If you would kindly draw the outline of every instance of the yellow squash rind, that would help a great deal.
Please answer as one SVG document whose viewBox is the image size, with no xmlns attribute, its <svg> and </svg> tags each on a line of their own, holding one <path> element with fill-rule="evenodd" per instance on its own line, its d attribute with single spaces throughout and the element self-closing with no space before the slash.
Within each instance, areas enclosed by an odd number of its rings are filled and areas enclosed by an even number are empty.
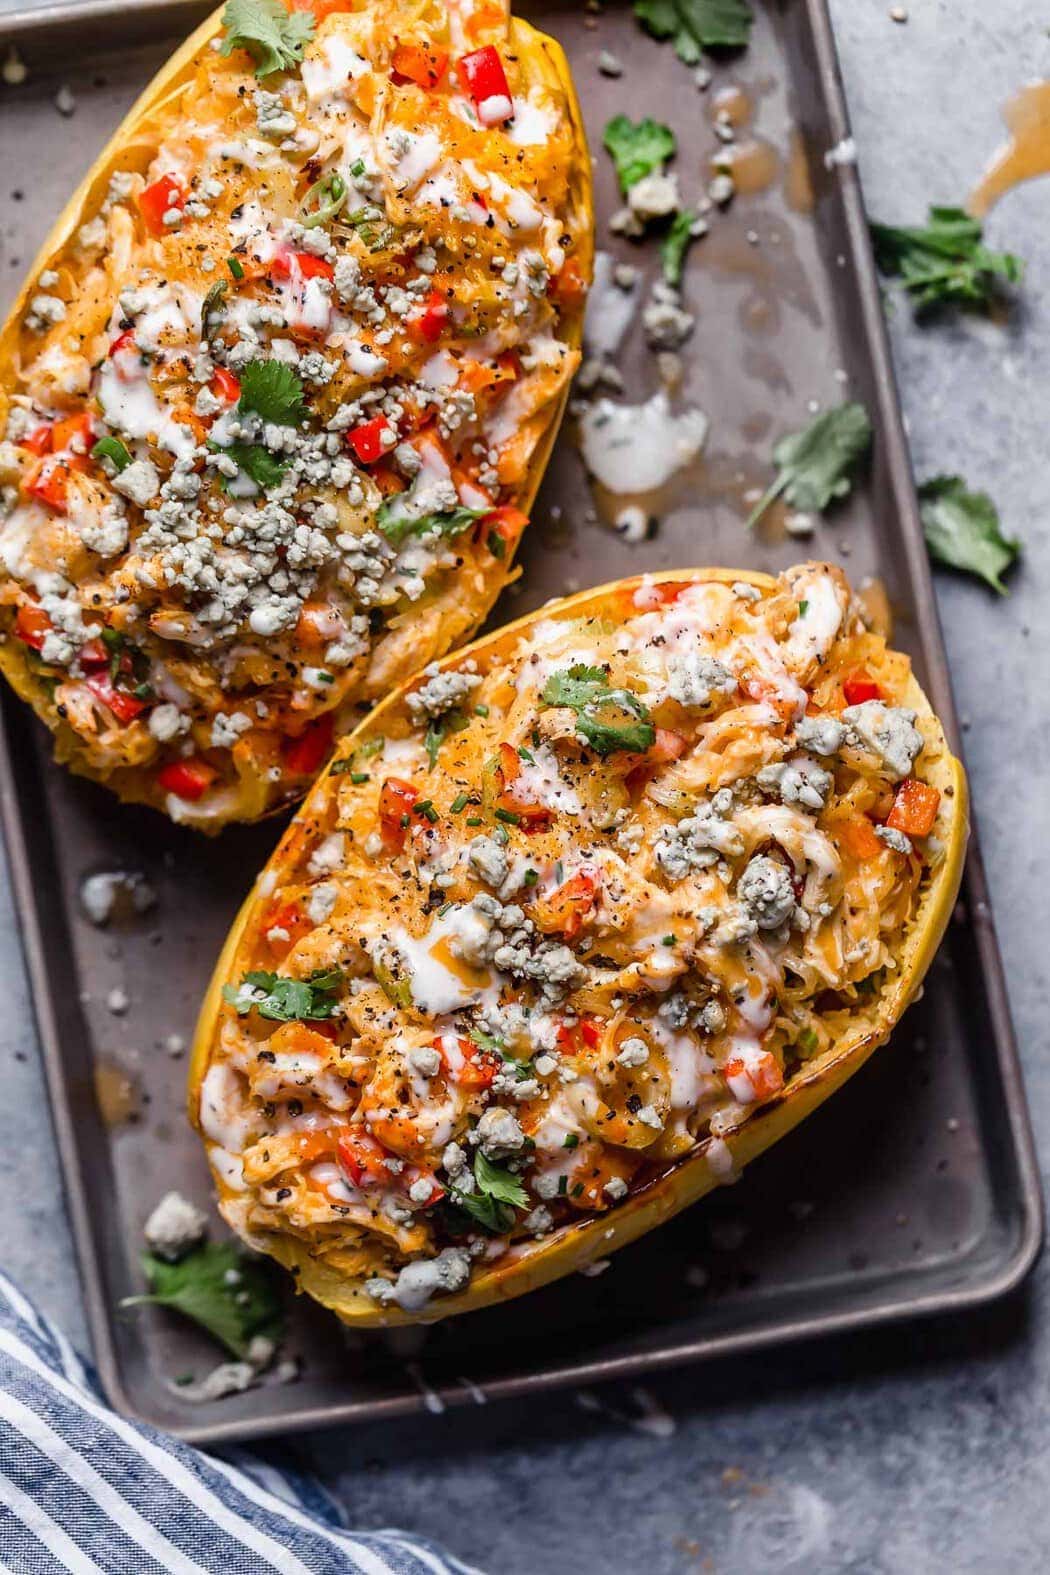
<svg viewBox="0 0 1050 1575">
<path fill-rule="evenodd" d="M 90 212 L 97 211 L 115 170 L 132 167 L 132 152 L 139 143 L 138 164 L 144 172 L 157 150 L 147 131 L 151 119 L 171 107 L 180 93 L 195 80 L 201 56 L 221 33 L 222 8 L 217 9 L 189 36 L 143 91 L 67 203 L 37 255 L 0 331 L 0 431 L 6 425 L 10 399 L 8 390 L 17 356 L 20 329 L 41 272 L 56 265 Z M 513 15 L 509 20 L 509 39 L 518 58 L 543 62 L 542 74 L 564 94 L 575 154 L 569 180 L 570 211 L 582 218 L 575 254 L 589 283 L 593 265 L 593 207 L 590 161 L 582 115 L 567 59 L 559 43 Z M 20 641 L 0 638 L 0 671 L 21 699 L 33 707 L 55 736 L 55 758 L 75 773 L 103 783 L 125 802 L 148 802 L 159 808 L 157 795 L 140 769 L 128 766 L 104 773 L 86 759 L 77 734 L 59 715 L 47 685 L 37 676 Z M 463 596 L 449 597 L 435 656 L 460 644 L 482 624 L 506 584 L 514 577 L 512 549 L 489 579 L 484 597 L 471 604 Z M 530 458 L 526 478 L 514 502 L 526 514 L 532 509 L 561 424 L 570 391 L 568 383 L 549 407 L 547 425 Z M 188 808 L 186 820 L 208 834 L 219 832 L 230 819 L 250 821 L 281 811 L 288 802 L 271 803 L 263 781 L 242 783 L 241 813 L 196 821 Z M 561 316 L 562 337 L 571 350 L 580 350 L 583 333 L 583 306 Z M 364 684 L 360 698 L 374 700 L 388 687 L 382 674 L 380 683 Z"/>
<path fill-rule="evenodd" d="M 923 757 L 924 776 L 952 807 L 941 858 L 931 875 L 897 954 L 898 966 L 862 1020 L 853 1019 L 848 1034 L 793 1075 L 780 1095 L 762 1106 L 721 1139 L 703 1139 L 692 1153 L 610 1212 L 563 1227 L 546 1238 L 518 1245 L 487 1269 L 477 1271 L 464 1292 L 434 1299 L 420 1314 L 380 1305 L 314 1258 L 307 1244 L 291 1237 L 271 1236 L 255 1243 L 294 1274 L 298 1286 L 350 1324 L 362 1327 L 432 1322 L 511 1299 L 607 1257 L 704 1196 L 727 1179 L 725 1159 L 731 1157 L 733 1175 L 775 1143 L 842 1086 L 886 1040 L 906 1008 L 917 995 L 951 917 L 962 875 L 968 831 L 966 778 L 918 682 L 912 676 L 904 699 L 918 713 L 928 742 Z M 222 988 L 231 978 L 244 937 L 265 900 L 256 884 L 233 924 L 202 1006 L 192 1050 L 188 1092 L 190 1121 L 199 1128 L 200 1089 L 216 1042 L 223 1008 Z M 370 735 L 381 734 L 401 707 L 411 681 L 388 696 L 355 731 L 341 740 L 335 759 L 349 757 Z M 766 574 L 741 570 L 701 569 L 668 571 L 647 577 L 652 582 L 746 582 L 766 591 L 776 582 Z M 588 615 L 598 612 L 604 600 L 620 597 L 642 581 L 637 577 L 581 593 L 542 610 L 545 617 L 566 612 Z M 441 669 L 458 666 L 469 656 L 509 649 L 537 615 L 521 618 L 441 661 Z M 294 858 L 298 828 L 293 821 L 267 866 L 268 890 L 280 883 L 280 869 Z M 720 1160 L 716 1169 L 710 1162 L 713 1148 Z M 225 1189 L 216 1175 L 220 1201 Z"/>
</svg>

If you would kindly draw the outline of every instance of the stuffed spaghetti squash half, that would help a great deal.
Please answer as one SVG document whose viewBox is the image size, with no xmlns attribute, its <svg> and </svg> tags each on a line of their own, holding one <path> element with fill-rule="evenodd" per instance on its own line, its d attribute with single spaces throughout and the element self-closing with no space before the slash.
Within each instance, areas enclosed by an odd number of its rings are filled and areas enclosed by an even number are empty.
<svg viewBox="0 0 1050 1575">
<path fill-rule="evenodd" d="M 190 1111 L 207 1148 L 223 1215 L 240 1236 L 292 1269 L 299 1287 L 356 1325 L 435 1320 L 511 1297 L 605 1256 L 732 1176 L 834 1090 L 881 1044 L 919 987 L 955 901 L 967 832 L 965 778 L 905 658 L 866 628 L 841 571 L 815 562 L 780 576 L 702 570 L 634 579 L 555 604 L 426 669 L 344 740 L 260 877 L 231 934 L 201 1015 L 191 1074 Z"/>
<path fill-rule="evenodd" d="M 55 733 L 58 758 L 118 792 L 207 830 L 257 817 L 302 794 L 355 712 L 472 632 L 504 584 L 554 437 L 577 356 L 591 257 L 590 163 L 563 52 L 493 0 L 331 4 L 287 12 L 276 0 L 233 0 L 191 36 L 136 105 L 55 226 L 0 338 L 0 668 Z"/>
</svg>

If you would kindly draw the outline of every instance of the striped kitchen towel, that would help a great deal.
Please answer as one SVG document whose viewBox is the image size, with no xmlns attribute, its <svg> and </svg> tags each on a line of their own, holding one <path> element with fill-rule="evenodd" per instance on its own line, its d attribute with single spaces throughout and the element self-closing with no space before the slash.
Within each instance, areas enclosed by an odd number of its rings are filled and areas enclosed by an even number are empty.
<svg viewBox="0 0 1050 1575">
<path fill-rule="evenodd" d="M 0 1273 L 0 1570 L 17 1575 L 50 1575 L 64 1571 L 118 1575 L 290 1575 L 479 1575 L 475 1570 L 425 1540 L 390 1530 L 358 1534 L 344 1529 L 319 1483 L 240 1456 L 237 1465 L 202 1453 L 151 1428 L 117 1416 L 101 1398 L 92 1374 L 63 1336 L 4 1275 Z"/>
</svg>

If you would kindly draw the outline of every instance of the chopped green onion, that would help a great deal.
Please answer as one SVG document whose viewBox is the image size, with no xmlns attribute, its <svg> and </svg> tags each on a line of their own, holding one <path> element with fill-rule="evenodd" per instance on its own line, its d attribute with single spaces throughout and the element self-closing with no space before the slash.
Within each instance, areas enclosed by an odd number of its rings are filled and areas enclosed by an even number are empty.
<svg viewBox="0 0 1050 1575">
<path fill-rule="evenodd" d="M 366 783 L 370 780 L 370 776 L 368 772 L 351 771 L 350 776 L 352 784 L 359 785 Z"/>
<path fill-rule="evenodd" d="M 521 823 L 521 814 L 498 807 L 494 812 L 496 819 L 508 824 L 517 825 Z"/>
<path fill-rule="evenodd" d="M 105 459 L 111 462 L 118 474 L 132 463 L 131 455 L 124 443 L 115 437 L 107 435 L 97 441 L 91 449 L 91 457 L 97 460 Z"/>
<path fill-rule="evenodd" d="M 307 191 L 300 208 L 300 217 L 304 228 L 317 227 L 333 219 L 343 208 L 347 197 L 347 185 L 338 173 L 333 172 L 314 183 Z"/>
<path fill-rule="evenodd" d="M 466 806 L 468 802 L 468 793 L 459 793 L 452 802 L 450 808 L 450 812 L 454 814 L 459 814 Z"/>
<path fill-rule="evenodd" d="M 230 272 L 233 278 L 239 281 L 244 279 L 244 268 L 240 261 L 234 256 L 227 257 L 227 264 Z"/>
<path fill-rule="evenodd" d="M 490 709 L 487 705 L 479 704 L 474 707 L 476 715 L 483 718 L 487 718 L 490 713 Z"/>
<path fill-rule="evenodd" d="M 358 158 L 350 168 L 350 175 L 356 179 L 363 175 L 366 167 L 364 161 Z"/>
</svg>

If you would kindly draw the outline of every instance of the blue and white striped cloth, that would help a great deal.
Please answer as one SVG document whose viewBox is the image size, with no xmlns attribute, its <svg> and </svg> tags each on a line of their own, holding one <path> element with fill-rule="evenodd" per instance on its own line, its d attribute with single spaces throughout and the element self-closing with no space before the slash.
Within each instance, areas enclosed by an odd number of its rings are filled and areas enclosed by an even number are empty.
<svg viewBox="0 0 1050 1575">
<path fill-rule="evenodd" d="M 0 1273 L 0 1570 L 16 1575 L 101 1572 L 105 1575 L 294 1575 L 478 1575 L 475 1570 L 426 1541 L 391 1530 L 356 1534 L 341 1527 L 335 1506 L 317 1482 L 240 1456 L 237 1464 L 203 1454 L 151 1428 L 119 1417 L 102 1401 L 93 1376 L 62 1334 Z"/>
</svg>

